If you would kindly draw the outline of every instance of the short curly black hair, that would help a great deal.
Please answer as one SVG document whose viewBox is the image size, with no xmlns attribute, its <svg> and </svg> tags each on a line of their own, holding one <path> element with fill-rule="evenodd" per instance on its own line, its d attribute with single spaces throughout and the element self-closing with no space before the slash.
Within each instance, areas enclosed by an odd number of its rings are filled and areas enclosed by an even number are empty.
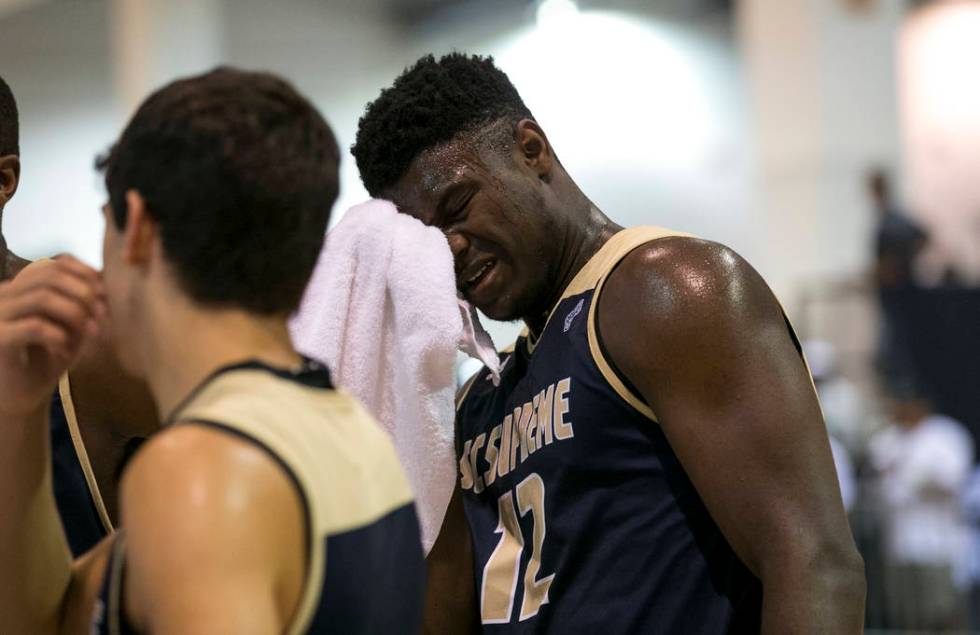
<svg viewBox="0 0 980 635">
<path fill-rule="evenodd" d="M 351 149 L 365 187 L 372 196 L 378 196 L 402 177 L 413 160 L 423 151 L 449 141 L 461 133 L 472 131 L 486 124 L 507 118 L 515 123 L 523 118 L 534 118 L 505 73 L 497 68 L 492 57 L 451 53 L 436 60 L 432 54 L 423 57 L 399 76 L 390 87 L 383 90 L 375 101 L 368 104 L 360 120 L 355 143 Z"/>
<path fill-rule="evenodd" d="M 173 265 L 184 291 L 197 302 L 208 305 L 239 308 L 265 315 L 288 313 L 297 308 L 322 246 L 332 205 L 338 194 L 339 148 L 331 129 L 311 103 L 284 80 L 267 73 L 248 72 L 225 67 L 197 76 L 178 80 L 157 91 L 143 102 L 115 145 L 96 164 L 104 172 L 113 223 L 123 229 L 127 216 L 126 192 L 136 189 L 146 202 L 147 211 L 158 224 L 165 258 Z"/>
<path fill-rule="evenodd" d="M 1 76 L 0 79 L 0 156 L 19 155 L 19 121 L 17 105 L 11 89 Z"/>
</svg>

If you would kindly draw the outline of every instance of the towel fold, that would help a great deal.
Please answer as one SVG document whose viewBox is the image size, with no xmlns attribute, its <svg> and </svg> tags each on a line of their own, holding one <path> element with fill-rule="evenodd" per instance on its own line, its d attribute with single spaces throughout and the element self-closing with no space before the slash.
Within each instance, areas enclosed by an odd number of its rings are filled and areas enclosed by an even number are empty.
<svg viewBox="0 0 980 635">
<path fill-rule="evenodd" d="M 372 200 L 352 208 L 329 234 L 298 312 L 290 321 L 290 331 L 297 351 L 328 364 L 336 383 L 355 396 L 391 435 L 413 491 L 422 528 L 423 545 L 427 553 L 436 539 L 455 481 L 455 453 L 453 436 L 456 350 L 463 350 L 496 370 L 497 355 L 473 308 L 457 297 L 452 253 L 442 232 L 398 211 L 388 201 Z"/>
</svg>

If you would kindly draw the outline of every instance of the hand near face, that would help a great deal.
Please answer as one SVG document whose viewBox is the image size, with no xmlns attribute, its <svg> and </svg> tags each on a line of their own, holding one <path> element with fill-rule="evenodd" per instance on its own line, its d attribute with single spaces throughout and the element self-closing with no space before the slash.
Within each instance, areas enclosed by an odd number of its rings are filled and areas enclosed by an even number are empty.
<svg viewBox="0 0 980 635">
<path fill-rule="evenodd" d="M 98 336 L 107 313 L 102 282 L 98 272 L 70 256 L 61 256 L 53 260 L 41 261 L 28 266 L 11 281 L 0 283 L 0 414 L 7 416 L 29 415 L 46 406 L 59 378 L 75 360 L 87 338 Z"/>
</svg>

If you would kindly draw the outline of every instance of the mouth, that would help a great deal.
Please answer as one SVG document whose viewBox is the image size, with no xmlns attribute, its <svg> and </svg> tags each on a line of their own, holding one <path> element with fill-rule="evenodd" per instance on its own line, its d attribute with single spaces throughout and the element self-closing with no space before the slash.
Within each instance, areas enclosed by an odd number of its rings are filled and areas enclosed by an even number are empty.
<svg viewBox="0 0 980 635">
<path fill-rule="evenodd" d="M 497 263 L 496 259 L 492 258 L 470 264 L 461 274 L 458 279 L 458 286 L 460 291 L 464 293 L 469 293 L 478 289 L 494 270 Z"/>
</svg>

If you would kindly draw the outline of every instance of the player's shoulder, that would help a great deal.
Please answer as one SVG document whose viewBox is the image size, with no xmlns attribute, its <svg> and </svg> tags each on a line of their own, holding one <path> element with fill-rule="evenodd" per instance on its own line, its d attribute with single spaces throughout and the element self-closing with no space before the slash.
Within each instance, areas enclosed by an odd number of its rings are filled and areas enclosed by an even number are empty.
<svg viewBox="0 0 980 635">
<path fill-rule="evenodd" d="M 661 317 L 672 319 L 690 314 L 694 317 L 751 301 L 765 301 L 771 294 L 761 277 L 744 258 L 731 248 L 723 244 L 690 236 L 669 236 L 642 244 L 628 253 L 610 274 L 603 290 L 603 304 L 630 313 L 640 312 L 650 317 Z"/>
<path fill-rule="evenodd" d="M 189 594 L 198 597 L 210 589 L 201 588 L 218 580 L 232 580 L 241 593 L 254 593 L 254 602 L 267 602 L 266 592 L 280 584 L 295 583 L 293 574 L 302 561 L 306 508 L 302 496 L 276 458 L 245 437 L 215 427 L 179 422 L 158 432 L 139 449 L 124 471 L 121 486 L 122 526 L 125 532 L 126 590 L 126 614 L 136 624 L 145 624 L 152 616 L 172 615 L 175 603 L 185 601 Z M 240 610 L 241 604 L 226 597 L 221 599 Z"/>
<path fill-rule="evenodd" d="M 672 235 L 646 242 L 627 253 L 611 275 L 644 276 L 651 282 L 662 284 L 696 284 L 702 280 L 725 280 L 744 273 L 743 268 L 751 268 L 747 261 L 732 248 L 724 244 L 688 235 Z"/>
<path fill-rule="evenodd" d="M 178 520 L 189 513 L 216 521 L 218 516 L 241 517 L 267 513 L 282 504 L 283 493 L 287 501 L 292 485 L 279 460 L 262 447 L 242 436 L 209 426 L 178 424 L 163 429 L 145 442 L 126 467 L 121 484 L 124 520 L 125 526 L 137 517 L 155 518 L 161 521 Z M 202 501 L 227 502 L 234 497 L 235 504 L 202 504 Z"/>
</svg>

